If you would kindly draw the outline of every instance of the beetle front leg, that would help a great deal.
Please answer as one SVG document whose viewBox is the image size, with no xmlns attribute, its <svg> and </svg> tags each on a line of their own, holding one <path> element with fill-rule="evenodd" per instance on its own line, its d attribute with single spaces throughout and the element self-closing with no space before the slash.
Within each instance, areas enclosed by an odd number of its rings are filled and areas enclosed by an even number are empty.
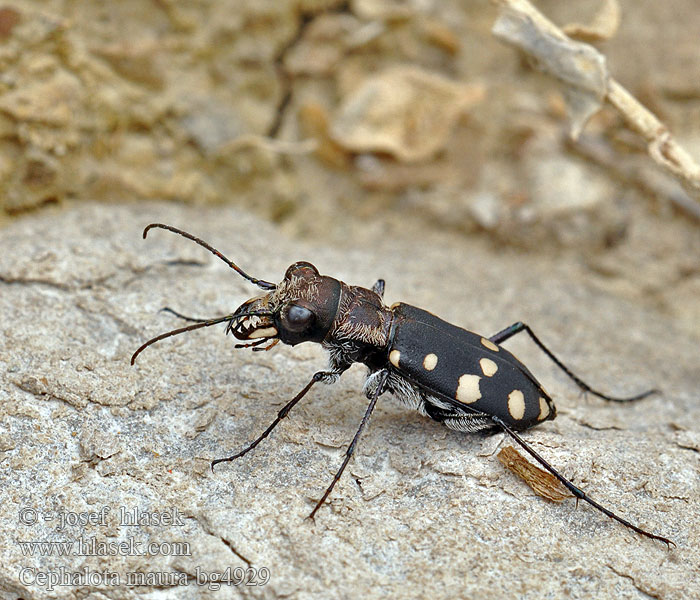
<svg viewBox="0 0 700 600">
<path fill-rule="evenodd" d="M 241 451 L 229 457 L 225 458 L 216 459 L 211 462 L 211 469 L 213 470 L 215 465 L 222 462 L 230 462 L 244 455 L 257 446 L 262 440 L 266 438 L 279 423 L 290 411 L 307 393 L 315 383 L 322 381 L 327 382 L 329 378 L 334 381 L 341 373 L 333 372 L 321 371 L 314 374 L 312 378 L 306 386 L 291 400 L 280 410 L 276 418 L 266 430 L 256 439 L 251 444 Z"/>
<path fill-rule="evenodd" d="M 628 397 L 616 397 L 605 394 L 594 389 L 576 375 L 554 355 L 534 333 L 527 324 L 521 322 L 517 322 L 506 328 L 489 338 L 492 343 L 499 344 L 522 331 L 526 331 L 535 344 L 568 376 L 572 379 L 583 392 L 588 392 L 605 400 L 616 402 L 628 402 L 642 399 L 654 393 L 658 393 L 658 390 L 652 389 L 636 395 Z"/>
<path fill-rule="evenodd" d="M 354 451 L 359 438 L 373 411 L 380 395 L 385 391 L 385 387 L 389 374 L 388 370 L 384 370 L 380 376 L 380 380 L 373 392 L 368 406 L 356 433 L 346 452 L 346 456 L 327 489 L 310 514 L 309 518 L 313 519 L 316 513 L 325 501 L 342 475 Z"/>
</svg>

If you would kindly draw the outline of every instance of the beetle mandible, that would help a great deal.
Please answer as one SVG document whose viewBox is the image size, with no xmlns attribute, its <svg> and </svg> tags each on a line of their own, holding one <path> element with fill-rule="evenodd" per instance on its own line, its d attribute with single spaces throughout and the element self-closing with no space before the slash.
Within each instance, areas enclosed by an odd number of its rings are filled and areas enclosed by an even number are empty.
<svg viewBox="0 0 700 600">
<path fill-rule="evenodd" d="M 401 302 L 388 307 L 383 304 L 384 280 L 378 280 L 371 289 L 350 285 L 331 277 L 321 275 L 310 262 L 295 262 L 288 268 L 282 282 L 276 284 L 252 277 L 206 242 L 185 231 L 165 224 L 153 223 L 144 228 L 143 237 L 153 228 L 165 229 L 185 237 L 204 247 L 266 293 L 245 302 L 231 314 L 210 319 L 187 317 L 169 308 L 163 309 L 181 318 L 195 323 L 157 336 L 140 346 L 132 356 L 131 365 L 146 347 L 165 338 L 196 329 L 227 322 L 226 332 L 243 341 L 234 347 L 268 350 L 279 342 L 291 345 L 309 341 L 319 343 L 329 354 L 329 368 L 316 373 L 301 391 L 284 406 L 267 429 L 244 449 L 231 456 L 214 460 L 211 466 L 239 458 L 257 446 L 317 382 L 333 383 L 355 362 L 363 363 L 370 370 L 363 389 L 369 404 L 336 474 L 308 517 L 313 518 L 332 491 L 348 463 L 380 396 L 388 391 L 408 406 L 452 429 L 465 432 L 504 432 L 565 486 L 579 500 L 583 500 L 616 521 L 642 535 L 672 545 L 672 540 L 649 532 L 621 517 L 592 499 L 550 465 L 517 433 L 557 416 L 553 401 L 527 367 L 500 344 L 524 330 L 537 346 L 584 391 L 609 401 L 626 402 L 645 398 L 656 390 L 624 398 L 609 396 L 590 387 L 561 362 L 540 340 L 526 324 L 518 322 L 487 338 L 453 325 L 422 309 Z"/>
</svg>

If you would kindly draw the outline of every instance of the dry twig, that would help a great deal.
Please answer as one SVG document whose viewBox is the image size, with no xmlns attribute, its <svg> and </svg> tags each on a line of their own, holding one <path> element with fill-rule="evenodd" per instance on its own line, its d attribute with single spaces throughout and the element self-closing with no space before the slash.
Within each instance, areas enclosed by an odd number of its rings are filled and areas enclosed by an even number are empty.
<svg viewBox="0 0 700 600">
<path fill-rule="evenodd" d="M 605 100 L 621 114 L 629 126 L 646 140 L 648 152 L 652 159 L 679 181 L 696 202 L 700 202 L 700 167 L 685 149 L 678 144 L 664 124 L 635 98 L 619 83 L 608 74 L 605 57 L 590 45 L 575 41 L 566 36 L 564 32 L 533 7 L 528 0 L 491 0 L 502 9 L 492 32 L 507 43 L 514 45 L 536 59 L 541 69 L 566 84 L 566 93 L 572 121 L 572 137 L 577 138 L 586 122 L 601 106 Z"/>
</svg>

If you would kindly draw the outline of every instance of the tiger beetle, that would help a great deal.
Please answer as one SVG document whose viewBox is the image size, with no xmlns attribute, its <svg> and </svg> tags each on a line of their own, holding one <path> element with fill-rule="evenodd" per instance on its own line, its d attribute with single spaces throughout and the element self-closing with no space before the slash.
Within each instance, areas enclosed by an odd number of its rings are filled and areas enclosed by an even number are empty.
<svg viewBox="0 0 700 600">
<path fill-rule="evenodd" d="M 451 324 L 425 310 L 403 303 L 386 307 L 383 302 L 384 280 L 378 280 L 371 289 L 349 285 L 330 276 L 323 276 L 309 262 L 295 262 L 287 270 L 282 283 L 276 284 L 250 276 L 212 246 L 189 233 L 168 225 L 153 223 L 144 228 L 143 237 L 153 228 L 165 229 L 190 239 L 210 251 L 240 275 L 266 292 L 245 302 L 231 314 L 209 319 L 187 317 L 169 308 L 163 309 L 193 324 L 158 335 L 140 346 L 131 358 L 131 365 L 145 348 L 163 339 L 189 331 L 227 322 L 226 331 L 242 341 L 235 348 L 251 348 L 255 351 L 268 350 L 279 342 L 291 345 L 307 342 L 318 342 L 330 353 L 328 370 L 316 372 L 302 390 L 284 406 L 264 432 L 244 449 L 228 457 L 214 460 L 210 466 L 240 458 L 263 441 L 317 382 L 332 384 L 355 362 L 364 363 L 369 371 L 363 390 L 369 404 L 336 474 L 308 517 L 313 518 L 330 494 L 346 467 L 380 396 L 388 391 L 408 406 L 452 429 L 465 432 L 504 432 L 567 488 L 577 500 L 582 500 L 616 521 L 642 535 L 672 545 L 672 541 L 633 524 L 595 501 L 556 470 L 520 436 L 519 432 L 556 417 L 554 402 L 527 367 L 500 344 L 523 331 L 580 389 L 612 402 L 628 402 L 643 399 L 656 391 L 652 390 L 630 397 L 613 397 L 593 389 L 570 370 L 547 348 L 526 324 L 518 322 L 487 338 Z"/>
</svg>

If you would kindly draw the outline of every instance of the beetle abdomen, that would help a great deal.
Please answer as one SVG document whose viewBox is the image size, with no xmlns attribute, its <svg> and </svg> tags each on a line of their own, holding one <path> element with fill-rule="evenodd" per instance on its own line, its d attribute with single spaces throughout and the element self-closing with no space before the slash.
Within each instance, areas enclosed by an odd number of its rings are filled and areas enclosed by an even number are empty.
<svg viewBox="0 0 700 600">
<path fill-rule="evenodd" d="M 511 353 L 479 335 L 453 325 L 424 310 L 400 302 L 393 306 L 394 324 L 388 355 L 389 361 L 398 372 L 428 392 L 450 400 L 457 411 L 471 412 L 475 411 L 500 417 L 511 427 L 521 430 L 554 417 L 556 413 L 553 403 L 527 368 Z"/>
</svg>

